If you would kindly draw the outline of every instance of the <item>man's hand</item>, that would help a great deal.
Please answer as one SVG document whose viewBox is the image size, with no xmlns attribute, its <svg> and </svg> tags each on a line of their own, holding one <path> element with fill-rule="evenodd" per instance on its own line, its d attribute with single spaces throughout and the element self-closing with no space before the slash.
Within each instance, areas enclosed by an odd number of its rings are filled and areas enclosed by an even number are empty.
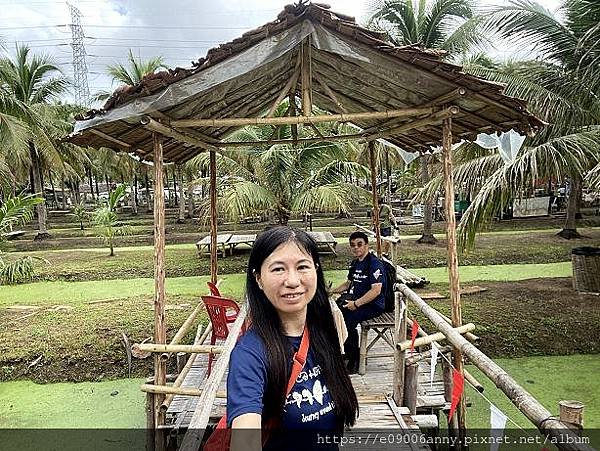
<svg viewBox="0 0 600 451">
<path fill-rule="evenodd" d="M 351 311 L 354 311 L 358 309 L 358 306 L 356 305 L 356 301 L 350 300 L 349 302 L 348 300 L 344 306 L 344 307 Z"/>
</svg>

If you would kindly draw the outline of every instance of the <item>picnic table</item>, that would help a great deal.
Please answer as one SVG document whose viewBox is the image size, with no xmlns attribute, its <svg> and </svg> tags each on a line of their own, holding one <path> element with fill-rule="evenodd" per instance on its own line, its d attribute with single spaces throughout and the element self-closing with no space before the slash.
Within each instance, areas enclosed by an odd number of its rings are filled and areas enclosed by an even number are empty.
<svg viewBox="0 0 600 451">
<path fill-rule="evenodd" d="M 336 247 L 338 242 L 334 237 L 331 232 L 314 232 L 307 232 L 313 239 L 316 243 L 319 248 L 319 252 L 323 252 L 327 253 L 330 252 L 337 256 Z"/>
<path fill-rule="evenodd" d="M 238 245 L 243 244 L 253 247 L 256 240 L 257 234 L 236 235 L 230 234 L 219 234 L 217 237 L 217 248 L 225 258 L 228 247 L 230 255 L 233 255 L 233 251 Z M 307 232 L 315 241 L 319 248 L 319 252 L 330 252 L 337 255 L 336 250 L 337 241 L 330 232 Z M 204 251 L 210 252 L 211 237 L 208 235 L 196 243 L 198 256 L 201 257 Z"/>
</svg>

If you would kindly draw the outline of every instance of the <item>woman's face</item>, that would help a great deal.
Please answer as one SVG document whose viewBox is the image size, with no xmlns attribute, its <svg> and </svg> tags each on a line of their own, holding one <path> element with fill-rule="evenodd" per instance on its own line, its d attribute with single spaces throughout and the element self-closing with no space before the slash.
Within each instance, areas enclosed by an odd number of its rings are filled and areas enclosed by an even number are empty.
<svg viewBox="0 0 600 451">
<path fill-rule="evenodd" d="M 304 311 L 316 293 L 317 279 L 316 269 L 312 257 L 293 242 L 286 242 L 277 247 L 274 251 L 263 263 L 260 269 L 260 273 L 256 275 L 256 280 L 268 299 L 280 315 L 294 314 Z"/>
</svg>

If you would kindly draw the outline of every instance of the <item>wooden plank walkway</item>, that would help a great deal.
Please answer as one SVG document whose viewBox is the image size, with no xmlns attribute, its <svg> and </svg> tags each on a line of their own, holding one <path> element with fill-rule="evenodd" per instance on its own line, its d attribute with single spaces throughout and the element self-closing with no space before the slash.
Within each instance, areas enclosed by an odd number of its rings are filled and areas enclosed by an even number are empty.
<svg viewBox="0 0 600 451">
<path fill-rule="evenodd" d="M 421 434 L 407 409 L 402 407 L 394 413 L 385 396 L 392 391 L 393 367 L 393 357 L 381 357 L 368 359 L 366 375 L 352 375 L 351 379 L 359 400 L 360 414 L 354 429 L 391 429 L 400 430 L 400 424 L 396 416 L 400 414 L 405 424 L 411 431 Z M 166 418 L 166 427 L 170 429 L 182 430 L 187 428 L 198 403 L 198 397 L 176 395 L 167 411 Z M 434 405 L 439 404 L 439 400 L 443 400 L 443 382 L 440 375 L 441 369 L 436 374 L 433 385 L 429 385 L 429 362 L 420 362 L 419 367 L 418 407 L 427 407 L 432 404 L 431 400 L 437 400 Z M 199 354 L 182 385 L 187 388 L 201 388 L 204 382 L 208 358 L 207 354 Z M 216 422 L 223 415 L 225 410 L 226 400 L 217 398 L 214 403 L 211 415 L 211 422 Z M 373 348 L 375 354 L 391 350 L 389 346 L 381 339 Z M 429 449 L 426 445 L 412 445 L 412 449 L 408 444 L 393 449 L 403 449 L 422 450 Z M 226 391 L 226 375 L 222 381 L 219 390 Z M 348 433 L 353 434 L 351 429 Z"/>
</svg>

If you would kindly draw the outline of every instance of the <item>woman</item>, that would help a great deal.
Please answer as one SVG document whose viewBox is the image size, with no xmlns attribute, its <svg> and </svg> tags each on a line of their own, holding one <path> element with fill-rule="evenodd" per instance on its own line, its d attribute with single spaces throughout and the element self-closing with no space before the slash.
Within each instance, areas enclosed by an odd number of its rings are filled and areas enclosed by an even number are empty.
<svg viewBox="0 0 600 451">
<path fill-rule="evenodd" d="M 358 411 L 358 401 L 344 364 L 327 294 L 324 277 L 315 243 L 305 232 L 285 227 L 275 227 L 261 234 L 256 241 L 250 256 L 247 274 L 246 290 L 252 326 L 238 342 L 231 355 L 227 385 L 227 411 L 228 423 L 232 428 L 231 449 L 260 449 L 265 437 L 260 437 L 261 424 L 276 422 L 277 426 L 271 431 L 265 445 L 266 449 L 326 449 L 323 445 L 314 444 L 315 435 L 305 432 L 320 432 L 341 433 L 344 427 L 354 424 Z M 305 327 L 310 338 L 307 359 L 290 392 L 286 393 L 294 353 L 298 350 Z M 240 433 L 241 429 L 250 429 L 256 433 Z"/>
</svg>

